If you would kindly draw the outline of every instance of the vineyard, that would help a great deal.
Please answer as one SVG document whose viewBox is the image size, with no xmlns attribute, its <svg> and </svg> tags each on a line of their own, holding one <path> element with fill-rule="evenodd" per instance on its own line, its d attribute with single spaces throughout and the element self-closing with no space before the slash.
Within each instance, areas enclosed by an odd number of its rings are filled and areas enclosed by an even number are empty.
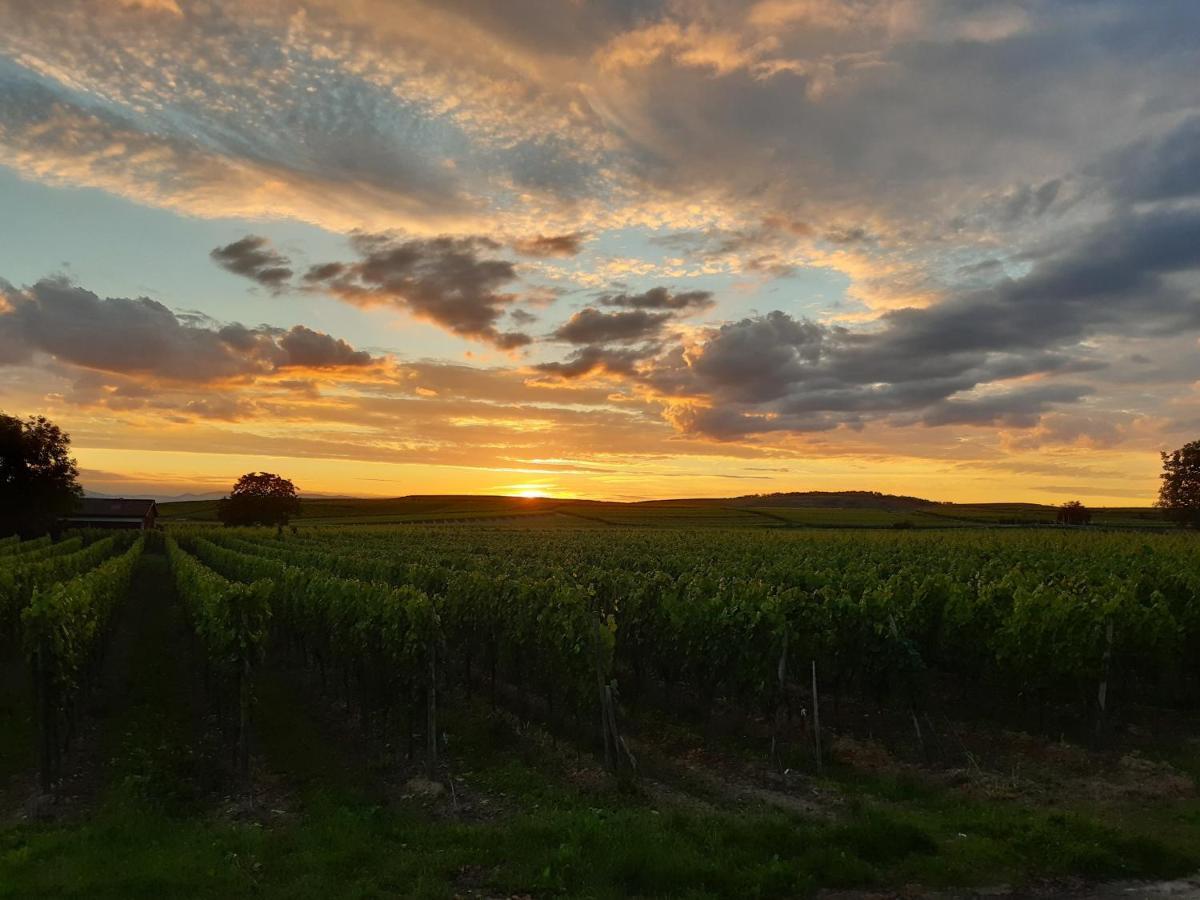
<svg viewBox="0 0 1200 900">
<path fill-rule="evenodd" d="M 621 809 L 680 789 L 679 744 L 694 757 L 720 755 L 717 782 L 737 759 L 737 784 L 772 797 L 771 814 L 795 813 L 815 795 L 845 792 L 865 751 L 915 779 L 985 765 L 988 751 L 1015 734 L 1044 746 L 1074 746 L 1097 772 L 1134 758 L 1161 775 L 1174 759 L 1182 797 L 1195 796 L 1188 774 L 1200 756 L 1200 558 L 1192 536 L 1059 531 L 819 532 L 474 526 L 247 529 L 174 526 L 165 533 L 75 533 L 56 541 L 0 541 L 0 647 L 28 689 L 30 755 L 43 799 L 62 793 L 76 744 L 87 745 L 89 696 L 104 679 L 106 652 L 147 613 L 127 610 L 145 572 L 162 570 L 164 588 L 142 604 L 171 607 L 183 658 L 194 661 L 198 703 L 223 792 L 253 797 L 262 785 L 281 695 L 320 720 L 347 754 L 368 753 L 385 776 L 459 802 L 489 729 L 533 730 L 611 785 Z M 1111 858 L 1081 874 L 1155 873 L 1200 868 L 1200 853 L 1106 842 L 1102 828 L 1088 839 Z M 890 863 L 857 849 L 865 870 L 811 877 L 855 884 L 888 877 Z M 903 844 L 916 826 L 903 816 L 883 829 Z M 879 810 L 854 803 L 844 815 L 878 821 Z M 1183 839 L 1200 841 L 1200 815 L 1193 804 L 1183 811 L 1195 827 Z M 935 836 L 913 853 L 938 857 L 947 852 Z M 549 867 L 539 892 L 567 891 Z M 841 841 L 845 822 L 819 833 Z M 792 822 L 796 835 L 814 828 L 808 819 Z M 805 891 L 797 862 L 791 889 Z"/>
<path fill-rule="evenodd" d="M 953 678 L 975 703 L 1023 710 L 1032 728 L 1056 712 L 1056 726 L 1105 730 L 1127 699 L 1152 696 L 1161 704 L 1195 708 L 1200 693 L 1200 567 L 1188 538 L 1132 541 L 1125 537 L 1027 536 L 961 537 L 829 536 L 792 539 L 744 535 L 700 543 L 688 532 L 607 534 L 603 533 L 406 531 L 352 529 L 278 538 L 271 532 L 184 531 L 167 540 L 172 565 L 214 659 L 247 674 L 261 653 L 268 619 L 284 645 L 295 649 L 326 678 L 335 669 L 364 717 L 390 722 L 420 704 L 434 708 L 437 682 L 452 682 L 465 693 L 482 686 L 494 695 L 497 680 L 529 705 L 536 700 L 550 720 L 603 721 L 612 765 L 620 762 L 610 694 L 636 701 L 648 690 L 692 697 L 703 710 L 720 701 L 749 717 L 769 717 L 811 704 L 813 670 L 836 706 L 844 695 L 901 708 L 918 723 L 943 699 L 933 688 L 939 679 Z"/>
</svg>

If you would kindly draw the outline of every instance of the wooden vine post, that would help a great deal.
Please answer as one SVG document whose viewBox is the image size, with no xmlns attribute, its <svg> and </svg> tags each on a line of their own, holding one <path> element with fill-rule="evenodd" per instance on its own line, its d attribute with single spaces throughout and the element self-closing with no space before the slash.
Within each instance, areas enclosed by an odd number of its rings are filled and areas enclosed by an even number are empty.
<svg viewBox="0 0 1200 900">
<path fill-rule="evenodd" d="M 818 773 L 823 772 L 823 766 L 819 706 L 817 671 L 816 661 L 814 659 L 811 664 L 812 680 L 812 694 L 815 751 Z"/>
<path fill-rule="evenodd" d="M 602 656 L 601 625 L 600 619 L 597 615 L 594 619 L 591 637 L 594 666 L 600 709 L 600 733 L 603 750 L 605 766 L 609 771 L 615 771 L 615 757 L 614 748 L 610 739 L 610 729 L 608 712 L 609 694 L 605 680 Z"/>
<path fill-rule="evenodd" d="M 782 755 L 780 745 L 782 741 L 782 736 L 786 711 L 786 686 L 789 638 L 789 633 L 785 630 L 783 636 L 781 651 L 777 666 L 777 683 L 778 691 L 772 724 L 771 747 L 771 759 L 776 768 L 783 772 Z"/>
<path fill-rule="evenodd" d="M 250 670 L 251 664 L 248 653 L 244 652 L 238 665 L 237 688 L 238 716 L 236 739 L 236 766 L 239 779 L 245 784 L 249 778 L 249 724 L 252 699 L 251 694 L 252 683 Z"/>
<path fill-rule="evenodd" d="M 427 777 L 433 780 L 438 761 L 436 699 L 436 644 L 431 638 L 428 649 L 428 679 L 426 693 L 426 716 L 427 748 L 426 759 Z"/>
<path fill-rule="evenodd" d="M 45 638 L 40 636 L 32 658 L 35 699 L 38 757 L 39 783 L 42 793 L 50 793 L 56 774 L 57 739 L 56 734 L 56 719 L 49 666 L 47 665 L 48 653 Z"/>
<path fill-rule="evenodd" d="M 1102 672 L 1097 693 L 1097 706 L 1096 735 L 1098 741 L 1103 739 L 1107 713 L 1108 689 L 1114 638 L 1114 628 L 1113 621 L 1109 619 L 1106 630 L 1106 641 L 1102 663 Z"/>
<path fill-rule="evenodd" d="M 593 657 L 600 705 L 601 733 L 605 765 L 610 772 L 617 773 L 624 763 L 630 772 L 636 773 L 637 767 L 636 759 L 620 735 L 616 714 L 616 704 L 614 694 L 615 683 L 607 680 L 605 671 L 602 632 L 603 625 L 601 616 L 598 610 L 594 609 L 592 635 Z"/>
</svg>

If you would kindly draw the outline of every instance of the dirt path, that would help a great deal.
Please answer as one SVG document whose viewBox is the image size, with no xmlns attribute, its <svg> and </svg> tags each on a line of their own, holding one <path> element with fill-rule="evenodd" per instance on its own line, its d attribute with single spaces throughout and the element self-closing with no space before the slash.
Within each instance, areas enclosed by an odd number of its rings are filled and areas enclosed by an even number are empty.
<svg viewBox="0 0 1200 900">
<path fill-rule="evenodd" d="M 214 762 L 192 647 L 163 553 L 147 553 L 139 560 L 134 572 L 128 601 L 119 612 L 95 687 L 84 701 L 78 735 L 67 753 L 67 773 L 48 810 L 39 805 L 38 814 L 54 820 L 78 817 L 124 792 L 148 799 L 172 811 L 187 812 L 218 791 L 222 778 L 220 761 Z"/>
<path fill-rule="evenodd" d="M 216 751 L 200 680 L 201 671 L 164 554 L 147 552 L 138 563 L 123 621 L 118 623 L 112 655 L 114 664 L 98 697 L 97 719 L 101 724 L 97 746 L 110 764 L 109 778 L 156 800 L 170 805 L 191 804 L 220 788 L 224 761 Z"/>
</svg>

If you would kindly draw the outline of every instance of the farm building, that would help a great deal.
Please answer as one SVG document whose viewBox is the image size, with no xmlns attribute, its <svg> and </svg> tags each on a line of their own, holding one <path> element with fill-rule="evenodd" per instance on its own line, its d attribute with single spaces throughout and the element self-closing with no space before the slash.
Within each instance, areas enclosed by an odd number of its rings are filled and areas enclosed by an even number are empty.
<svg viewBox="0 0 1200 900">
<path fill-rule="evenodd" d="M 150 499 L 100 498 L 83 498 L 74 513 L 64 519 L 64 524 L 67 528 L 88 527 L 104 528 L 149 529 L 155 526 L 157 514 L 156 502 Z"/>
</svg>

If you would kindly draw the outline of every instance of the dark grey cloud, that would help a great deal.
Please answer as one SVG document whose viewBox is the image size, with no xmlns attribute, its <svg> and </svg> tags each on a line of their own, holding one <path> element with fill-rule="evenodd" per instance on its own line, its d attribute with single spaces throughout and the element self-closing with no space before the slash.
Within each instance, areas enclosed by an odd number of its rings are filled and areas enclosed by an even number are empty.
<svg viewBox="0 0 1200 900">
<path fill-rule="evenodd" d="M 611 294 L 600 297 L 599 302 L 606 306 L 645 310 L 698 311 L 711 308 L 715 302 L 712 292 L 703 290 L 673 292 L 664 287 L 655 287 L 639 294 Z"/>
<path fill-rule="evenodd" d="M 647 348 L 639 349 L 626 348 L 618 349 L 590 344 L 571 353 L 564 361 L 539 364 L 535 367 L 538 371 L 564 379 L 572 379 L 599 372 L 620 376 L 633 376 L 636 372 L 638 363 L 652 355 L 656 351 Z"/>
<path fill-rule="evenodd" d="M 641 308 L 609 313 L 588 306 L 576 313 L 553 333 L 555 339 L 575 344 L 629 343 L 646 340 L 658 336 L 665 324 L 674 317 L 671 312 L 653 313 Z"/>
<path fill-rule="evenodd" d="M 314 283 L 331 280 L 343 274 L 347 267 L 345 264 L 337 262 L 332 262 L 310 266 L 303 276 L 304 282 Z"/>
<path fill-rule="evenodd" d="M 1139 213 L 1119 212 L 1067 246 L 1036 261 L 1025 276 L 964 293 L 927 308 L 911 308 L 885 313 L 872 327 L 855 329 L 796 319 L 780 310 L 730 323 L 713 330 L 700 349 L 670 348 L 638 369 L 637 378 L 666 397 L 695 399 L 670 413 L 679 427 L 722 438 L 762 432 L 819 430 L 839 425 L 855 427 L 881 418 L 896 424 L 1033 426 L 1049 409 L 1077 403 L 1095 391 L 1090 384 L 1062 382 L 1063 377 L 1102 373 L 1112 382 L 1111 360 L 1099 358 L 1084 344 L 1098 337 L 1157 339 L 1200 331 L 1200 209 L 1169 207 Z M 1045 384 L 1007 389 L 1003 383 L 1035 375 L 1052 376 Z"/>
<path fill-rule="evenodd" d="M 853 227 L 836 227 L 826 232 L 823 238 L 830 243 L 840 245 L 861 244 L 870 242 L 873 238 L 868 230 L 860 226 Z"/>
<path fill-rule="evenodd" d="M 367 365 L 373 360 L 367 351 L 356 350 L 344 340 L 335 338 L 328 334 L 312 330 L 302 325 L 297 325 L 279 337 L 278 344 L 287 355 L 288 365 L 316 368 L 334 366 L 360 366 Z"/>
<path fill-rule="evenodd" d="M 561 257 L 569 257 L 577 255 L 582 250 L 583 242 L 586 236 L 582 231 L 558 235 L 539 235 L 529 238 L 514 241 L 512 245 L 514 250 L 523 255 L 540 258 Z"/>
<path fill-rule="evenodd" d="M 1120 199 L 1132 202 L 1170 200 L 1200 195 L 1200 115 L 1194 115 L 1184 120 L 1165 134 L 1141 140 L 1109 156 L 1096 168 Z"/>
<path fill-rule="evenodd" d="M 503 289 L 518 279 L 513 263 L 493 255 L 501 246 L 489 238 L 475 237 L 398 240 L 388 235 L 358 234 L 351 241 L 360 258 L 354 263 L 328 263 L 311 267 L 303 278 L 311 288 L 324 290 L 358 305 L 390 304 L 401 307 L 460 336 L 486 342 L 502 349 L 514 349 L 532 343 L 532 337 L 520 331 L 501 331 L 497 326 L 501 317 L 519 296 Z"/>
<path fill-rule="evenodd" d="M 269 241 L 264 237 L 248 235 L 242 239 L 221 247 L 214 248 L 209 255 L 220 266 L 230 272 L 250 279 L 264 286 L 277 291 L 283 288 L 293 275 L 290 260 L 270 247 Z"/>
<path fill-rule="evenodd" d="M 722 328 L 705 346 L 704 351 L 690 367 L 703 380 L 724 385 L 733 392 L 733 396 L 755 401 L 772 400 L 785 395 L 791 385 L 804 380 L 808 368 L 820 362 L 826 338 L 833 334 L 829 328 L 810 321 L 797 321 L 779 310 L 762 317 L 743 320 L 735 325 Z"/>
<path fill-rule="evenodd" d="M 1064 203 L 1062 176 L 1147 130 L 1163 112 L 1194 108 L 1195 33 L 1200 24 L 1200 6 L 1183 0 L 1148 5 L 1131 0 L 1062 3 L 969 4 L 956 2 L 795 4 L 796 19 L 752 34 L 726 27 L 718 36 L 741 35 L 741 48 L 761 63 L 769 56 L 783 63 L 770 77 L 751 60 L 719 72 L 701 63 L 686 65 L 664 53 L 634 73 L 595 86 L 599 109 L 613 109 L 616 126 L 625 126 L 636 171 L 659 188 L 686 196 L 700 185 L 738 210 L 755 210 L 816 225 L 814 238 L 848 236 L 863 217 L 884 247 L 909 243 L 914 236 L 937 243 L 955 213 L 978 209 L 984 198 L 1004 196 L 1016 183 L 1030 183 L 1008 197 L 1011 229 Z M 728 23 L 737 4 L 705 4 L 713 18 Z M 827 227 L 834 210 L 852 221 L 849 231 Z M 843 19 L 846 26 L 817 31 L 816 18 Z M 674 18 L 684 28 L 695 23 L 677 11 Z"/>
<path fill-rule="evenodd" d="M 929 426 L 950 425 L 993 425 L 1017 428 L 1030 428 L 1039 423 L 1043 414 L 1059 404 L 1074 404 L 1094 391 L 1085 385 L 1050 384 L 1009 391 L 968 399 L 948 399 L 934 405 L 922 415 L 921 422 Z"/>
<path fill-rule="evenodd" d="M 777 431 L 811 432 L 842 426 L 857 428 L 869 421 L 882 419 L 896 425 L 999 424 L 1024 428 L 1035 423 L 1036 416 L 1057 404 L 1074 403 L 1090 392 L 1086 385 L 1054 385 L 1015 391 L 996 388 L 993 394 L 975 395 L 975 389 L 1036 373 L 1062 373 L 1070 364 L 1069 356 L 1044 352 L 914 357 L 902 361 L 887 345 L 887 333 L 865 333 L 791 317 L 779 310 L 763 316 L 748 318 L 718 328 L 698 352 L 675 348 L 645 367 L 640 378 L 657 391 L 675 398 L 695 398 L 696 402 L 671 413 L 677 427 L 724 439 Z M 884 374 L 880 358 L 890 354 Z"/>
<path fill-rule="evenodd" d="M 363 367 L 375 361 L 365 352 L 355 350 L 344 341 L 299 325 L 287 330 L 262 326 L 253 329 L 235 323 L 215 328 L 182 319 L 161 303 L 148 298 L 103 298 L 64 279 L 45 279 L 22 291 L 0 282 L 6 311 L 0 312 L 0 363 L 29 363 L 39 352 L 71 366 L 106 372 L 157 377 L 182 382 L 210 382 L 231 379 L 245 379 L 293 368 Z M 3 354 L 5 346 L 22 348 L 21 354 Z"/>
<path fill-rule="evenodd" d="M 999 212 L 999 218 L 1006 223 L 1016 223 L 1031 217 L 1036 218 L 1045 214 L 1058 197 L 1063 185 L 1062 178 L 1054 178 L 1035 186 L 1024 184 L 1013 191 L 1006 197 Z"/>
<path fill-rule="evenodd" d="M 662 337 L 668 325 L 679 317 L 713 306 L 712 294 L 707 291 L 673 292 L 663 287 L 656 287 L 639 294 L 606 294 L 597 299 L 600 304 L 616 312 L 589 306 L 577 312 L 551 335 L 554 340 L 580 345 L 564 361 L 542 364 L 536 367 L 544 373 L 570 380 L 594 373 L 628 376 L 636 375 L 638 363 L 652 358 L 660 352 Z"/>
<path fill-rule="evenodd" d="M 519 308 L 514 308 L 509 311 L 508 315 L 511 320 L 521 326 L 528 326 L 538 322 L 538 316 L 525 309 Z"/>
<path fill-rule="evenodd" d="M 885 344 L 902 358 L 932 353 L 970 354 L 1038 349 L 1075 342 L 1092 333 L 1121 333 L 1129 335 L 1164 335 L 1200 327 L 1200 309 L 1195 290 L 1177 284 L 1173 276 L 1200 267 L 1200 209 L 1167 209 L 1138 214 L 1121 214 L 1093 230 L 1067 249 L 1036 264 L 1027 276 L 981 291 L 967 294 L 924 310 L 908 309 L 885 314 Z"/>
</svg>

